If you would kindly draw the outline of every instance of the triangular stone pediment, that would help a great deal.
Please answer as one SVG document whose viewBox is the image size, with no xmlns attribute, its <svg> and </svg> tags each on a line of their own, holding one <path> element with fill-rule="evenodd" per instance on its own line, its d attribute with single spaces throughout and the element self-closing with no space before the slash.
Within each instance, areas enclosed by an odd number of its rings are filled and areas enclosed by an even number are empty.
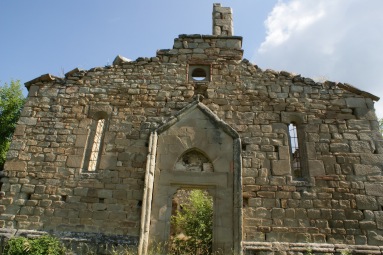
<svg viewBox="0 0 383 255">
<path fill-rule="evenodd" d="M 196 114 L 196 111 L 204 115 L 216 128 L 223 130 L 227 134 L 234 139 L 239 138 L 239 135 L 232 127 L 222 120 L 212 111 L 204 104 L 197 99 L 189 104 L 179 111 L 173 116 L 169 118 L 170 119 L 156 129 L 157 134 L 159 135 L 167 130 L 177 123 L 181 121 L 186 118 L 189 118 L 191 114 Z"/>
</svg>

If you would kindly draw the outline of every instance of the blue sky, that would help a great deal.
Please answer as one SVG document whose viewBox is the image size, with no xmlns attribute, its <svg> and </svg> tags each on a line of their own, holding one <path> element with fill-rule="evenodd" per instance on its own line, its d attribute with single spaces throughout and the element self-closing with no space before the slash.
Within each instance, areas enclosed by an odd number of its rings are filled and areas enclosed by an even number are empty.
<svg viewBox="0 0 383 255">
<path fill-rule="evenodd" d="M 130 0 L 114 0 L 110 1 L 92 0 L 75 1 L 17 0 L 12 1 L 0 0 L 0 83 L 8 82 L 12 79 L 19 79 L 23 83 L 47 73 L 59 76 L 77 67 L 83 69 L 110 64 L 118 54 L 131 59 L 155 56 L 157 49 L 172 48 L 173 40 L 180 34 L 211 34 L 211 15 L 213 3 L 218 1 L 202 0 L 185 1 L 179 0 Z M 245 57 L 263 69 L 285 70 L 320 80 L 325 79 L 341 82 L 346 82 L 383 98 L 383 73 L 381 69 L 383 65 L 383 0 L 314 0 L 234 0 L 221 2 L 222 5 L 232 7 L 234 15 L 234 33 L 244 37 Z M 379 116 L 383 118 L 383 102 L 377 102 L 376 107 Z"/>
</svg>

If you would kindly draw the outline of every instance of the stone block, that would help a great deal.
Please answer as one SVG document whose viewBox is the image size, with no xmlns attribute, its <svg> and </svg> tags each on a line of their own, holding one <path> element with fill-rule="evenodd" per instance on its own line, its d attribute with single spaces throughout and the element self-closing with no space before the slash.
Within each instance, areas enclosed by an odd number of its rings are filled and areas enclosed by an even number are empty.
<svg viewBox="0 0 383 255">
<path fill-rule="evenodd" d="M 248 203 L 249 206 L 252 207 L 260 207 L 262 204 L 262 199 L 260 198 L 249 198 Z"/>
<path fill-rule="evenodd" d="M 20 124 L 16 126 L 14 133 L 15 136 L 19 136 L 24 135 L 26 127 L 26 125 L 24 125 Z"/>
<path fill-rule="evenodd" d="M 376 117 L 375 111 L 367 108 L 355 108 L 354 110 L 355 116 L 359 119 L 363 119 L 375 121 Z"/>
<path fill-rule="evenodd" d="M 369 195 L 374 196 L 378 196 L 383 197 L 383 184 L 381 183 L 365 183 L 366 194 Z"/>
<path fill-rule="evenodd" d="M 31 117 L 20 117 L 19 122 L 21 124 L 25 124 L 27 126 L 35 126 L 37 123 L 37 118 Z"/>
<path fill-rule="evenodd" d="M 98 192 L 98 196 L 101 198 L 112 198 L 113 194 L 113 191 L 112 190 L 100 189 Z"/>
<path fill-rule="evenodd" d="M 115 169 L 117 166 L 117 156 L 113 154 L 106 154 L 102 155 L 100 160 L 99 169 Z"/>
<path fill-rule="evenodd" d="M 361 159 L 361 161 L 360 163 L 368 165 L 375 165 L 380 167 L 383 168 L 383 154 L 375 154 L 365 153 L 360 155 Z"/>
<path fill-rule="evenodd" d="M 314 177 L 315 176 L 320 176 L 325 175 L 325 170 L 324 166 L 323 161 L 319 160 L 308 160 L 309 170 L 309 172 L 310 176 Z"/>
<path fill-rule="evenodd" d="M 233 39 L 230 39 L 226 40 L 226 47 L 229 48 L 240 50 L 242 47 L 242 41 L 238 39 L 239 40 Z"/>
<path fill-rule="evenodd" d="M 375 211 L 374 213 L 376 221 L 377 228 L 379 229 L 383 229 L 383 211 Z"/>
<path fill-rule="evenodd" d="M 27 167 L 27 163 L 24 161 L 6 161 L 6 162 L 4 166 L 4 170 L 9 171 L 25 171 Z"/>
<path fill-rule="evenodd" d="M 356 200 L 357 208 L 361 210 L 365 209 L 370 210 L 377 210 L 378 208 L 378 204 L 375 198 L 373 197 L 368 196 L 364 195 L 356 195 Z"/>
<path fill-rule="evenodd" d="M 109 217 L 110 212 L 106 211 L 94 211 L 93 214 L 93 219 L 96 220 L 102 220 L 104 221 L 108 219 Z"/>
<path fill-rule="evenodd" d="M 351 152 L 356 153 L 372 153 L 373 151 L 369 142 L 367 141 L 350 141 Z"/>
<path fill-rule="evenodd" d="M 333 152 L 349 152 L 350 150 L 349 145 L 346 143 L 331 143 L 330 146 L 330 151 Z"/>
<path fill-rule="evenodd" d="M 273 220 L 274 219 L 279 219 L 277 218 L 281 219 L 285 218 L 285 209 L 281 208 L 273 208 L 271 212 Z"/>
<path fill-rule="evenodd" d="M 368 120 L 347 120 L 347 124 L 349 129 L 354 130 L 369 130 L 367 131 L 371 130 L 370 123 Z"/>
<path fill-rule="evenodd" d="M 360 223 L 359 221 L 360 228 L 364 230 L 373 230 L 377 228 L 377 226 L 375 222 L 376 221 L 361 221 Z"/>
<path fill-rule="evenodd" d="M 345 98 L 347 107 L 352 108 L 367 108 L 367 106 L 365 98 Z"/>
<path fill-rule="evenodd" d="M 78 135 L 76 136 L 75 147 L 85 147 L 88 137 L 88 135 Z"/>
<path fill-rule="evenodd" d="M 291 165 L 289 160 L 272 160 L 272 174 L 275 175 L 279 176 L 283 176 L 291 174 Z"/>
<path fill-rule="evenodd" d="M 35 185 L 29 184 L 23 184 L 21 188 L 21 192 L 29 193 L 31 193 L 29 194 L 34 193 L 35 189 Z"/>
<path fill-rule="evenodd" d="M 369 230 L 371 231 L 367 231 L 368 240 L 368 244 L 371 245 L 381 246 L 383 242 L 383 231 L 381 230 Z"/>
<path fill-rule="evenodd" d="M 69 155 L 67 159 L 66 164 L 67 167 L 71 167 L 80 168 L 82 165 L 83 158 L 82 156 L 74 155 Z"/>
<path fill-rule="evenodd" d="M 269 219 L 271 218 L 271 214 L 270 210 L 266 209 L 267 208 L 257 207 L 259 208 L 255 208 L 254 212 L 254 216 L 257 218 L 264 219 Z"/>
<path fill-rule="evenodd" d="M 57 190 L 57 194 L 60 195 L 72 195 L 73 193 L 73 189 L 69 188 L 58 188 Z"/>
<path fill-rule="evenodd" d="M 276 202 L 278 202 L 274 199 L 266 198 L 262 200 L 262 206 L 266 208 L 271 208 L 276 207 Z"/>
<path fill-rule="evenodd" d="M 278 147 L 279 159 L 282 160 L 290 160 L 290 151 L 289 146 L 280 146 Z"/>
<path fill-rule="evenodd" d="M 382 172 L 381 168 L 377 166 L 366 165 L 360 164 L 355 164 L 354 167 L 355 175 L 363 175 L 361 176 L 370 175 L 380 175 Z"/>
</svg>

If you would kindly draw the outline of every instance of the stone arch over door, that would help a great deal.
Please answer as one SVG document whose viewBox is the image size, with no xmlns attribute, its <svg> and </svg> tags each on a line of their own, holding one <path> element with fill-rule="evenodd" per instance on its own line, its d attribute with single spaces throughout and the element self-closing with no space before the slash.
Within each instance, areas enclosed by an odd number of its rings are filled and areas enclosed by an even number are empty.
<svg viewBox="0 0 383 255">
<path fill-rule="evenodd" d="M 148 169 L 147 174 L 153 179 L 152 189 L 148 188 L 145 192 L 144 199 L 145 203 L 143 210 L 147 211 L 150 215 L 143 213 L 143 218 L 140 245 L 140 250 L 144 250 L 150 242 L 163 243 L 169 241 L 170 229 L 170 220 L 172 208 L 172 198 L 179 188 L 198 188 L 207 190 L 213 197 L 214 202 L 213 231 L 213 250 L 219 250 L 229 253 L 241 254 L 242 224 L 242 200 L 240 140 L 238 134 L 232 128 L 222 121 L 202 103 L 196 101 L 187 106 L 156 131 L 157 144 L 152 146 L 157 151 L 148 165 L 152 164 L 152 173 Z M 209 160 L 200 164 L 209 163 L 201 166 L 201 172 L 195 167 L 190 170 L 180 165 L 183 156 L 193 152 L 199 153 Z"/>
</svg>

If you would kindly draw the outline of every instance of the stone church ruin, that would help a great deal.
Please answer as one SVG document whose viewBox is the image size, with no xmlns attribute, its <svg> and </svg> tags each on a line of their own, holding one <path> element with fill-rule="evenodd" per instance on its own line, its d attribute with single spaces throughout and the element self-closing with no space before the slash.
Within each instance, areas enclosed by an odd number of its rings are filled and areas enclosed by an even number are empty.
<svg viewBox="0 0 383 255">
<path fill-rule="evenodd" d="M 359 254 L 383 254 L 383 143 L 373 105 L 380 98 L 347 84 L 327 81 L 321 83 L 284 71 L 263 70 L 243 58 L 242 37 L 233 35 L 232 9 L 213 4 L 213 35 L 178 35 L 172 49 L 158 50 L 156 56 L 130 61 L 118 55 L 112 65 L 84 70 L 74 69 L 61 78 L 46 74 L 26 83 L 29 94 L 16 129 L 6 163 L 1 188 L 5 195 L 0 201 L 1 236 L 32 235 L 47 232 L 64 239 L 77 240 L 97 245 L 106 243 L 136 246 L 140 254 L 146 254 L 151 244 L 165 242 L 169 239 L 172 199 L 177 190 L 190 188 L 206 190 L 213 199 L 213 250 L 229 254 L 272 254 L 276 251 L 327 253 L 339 253 L 346 250 Z"/>
</svg>

